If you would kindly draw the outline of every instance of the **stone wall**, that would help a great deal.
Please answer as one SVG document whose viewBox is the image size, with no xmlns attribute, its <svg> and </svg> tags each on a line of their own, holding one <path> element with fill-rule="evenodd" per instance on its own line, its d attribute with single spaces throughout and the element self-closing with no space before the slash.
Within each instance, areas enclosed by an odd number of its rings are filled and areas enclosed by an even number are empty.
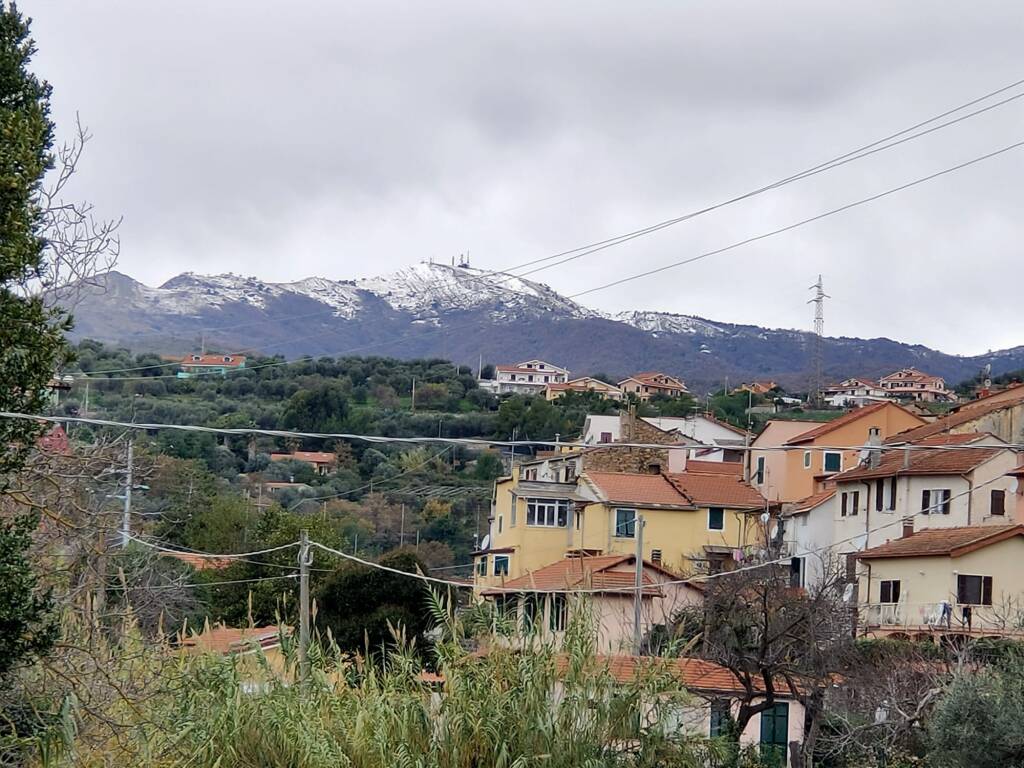
<svg viewBox="0 0 1024 768">
<path fill-rule="evenodd" d="M 587 450 L 583 456 L 583 471 L 649 473 L 657 473 L 661 471 L 668 471 L 668 450 L 653 448 L 617 448 L 610 447 Z M 632 443 L 662 444 L 667 445 L 676 443 L 679 439 L 677 435 L 659 429 L 638 418 L 631 412 L 620 412 L 620 426 L 621 442 Z"/>
</svg>

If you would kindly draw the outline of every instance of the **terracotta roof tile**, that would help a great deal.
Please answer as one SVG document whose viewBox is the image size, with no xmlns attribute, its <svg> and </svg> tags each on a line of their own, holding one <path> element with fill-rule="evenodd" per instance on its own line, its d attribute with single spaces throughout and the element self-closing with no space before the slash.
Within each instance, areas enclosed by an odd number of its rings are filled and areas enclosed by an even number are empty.
<svg viewBox="0 0 1024 768">
<path fill-rule="evenodd" d="M 705 474 L 686 471 L 681 473 L 672 473 L 665 475 L 676 488 L 697 506 L 719 506 L 737 509 L 755 509 L 765 506 L 765 499 L 760 493 L 738 476 L 723 474 Z"/>
<path fill-rule="evenodd" d="M 826 502 L 835 496 L 836 492 L 836 488 L 828 488 L 796 502 L 787 514 L 792 515 L 808 512 Z"/>
<path fill-rule="evenodd" d="M 711 461 L 687 460 L 685 471 L 689 473 L 710 474 L 719 474 L 737 476 L 741 477 L 743 473 L 743 466 L 742 462 L 719 462 Z"/>
<path fill-rule="evenodd" d="M 878 468 L 862 465 L 834 476 L 836 482 L 896 476 L 966 474 L 1006 449 L 998 448 L 979 448 L 956 450 L 915 450 L 911 448 L 906 450 L 890 450 L 883 452 Z M 915 446 L 962 446 L 993 438 L 988 433 L 937 434 L 914 442 Z"/>
<path fill-rule="evenodd" d="M 568 557 L 506 582 L 497 590 L 483 590 L 484 595 L 502 594 L 508 590 L 541 591 L 553 591 L 577 588 L 616 591 L 623 591 L 635 585 L 635 557 L 631 555 L 600 555 L 584 557 Z M 644 573 L 645 594 L 652 595 L 660 594 L 657 583 Z M 651 563 L 644 561 L 645 569 L 653 569 L 672 577 L 670 573 Z"/>
<path fill-rule="evenodd" d="M 803 433 L 799 434 L 788 441 L 787 445 L 793 445 L 807 442 L 818 438 L 848 424 L 855 422 L 863 417 L 880 411 L 889 407 L 899 408 L 901 407 L 889 401 L 885 401 L 847 411 L 844 415 Z"/>
<path fill-rule="evenodd" d="M 182 638 L 181 642 L 182 646 L 198 650 L 226 654 L 244 652 L 257 646 L 264 649 L 277 647 L 280 643 L 280 636 L 292 633 L 288 626 L 272 626 L 248 628 L 234 628 L 221 625 L 205 628 L 203 632 Z"/>
<path fill-rule="evenodd" d="M 584 475 L 598 490 L 605 500 L 610 502 L 645 505 L 691 506 L 689 502 L 665 476 L 651 474 L 598 472 L 587 471 Z"/>
<path fill-rule="evenodd" d="M 885 442 L 890 444 L 895 443 L 917 442 L 924 438 L 946 432 L 969 423 L 989 414 L 1005 409 L 1019 406 L 1024 403 L 1024 393 L 1017 396 L 1006 399 L 995 400 L 985 403 L 981 401 L 962 407 L 956 411 L 934 421 L 889 437 Z"/>
<path fill-rule="evenodd" d="M 642 671 L 661 672 L 672 675 L 687 689 L 697 692 L 718 693 L 742 693 L 742 687 L 734 675 L 725 667 L 708 660 L 688 657 L 676 658 L 642 657 L 621 655 L 609 656 L 594 656 L 593 663 L 601 668 L 606 668 L 617 682 L 627 683 L 635 679 Z M 568 657 L 559 657 L 558 662 L 559 671 L 563 671 L 568 668 Z M 789 698 L 785 692 L 776 691 L 776 695 L 782 698 Z M 755 681 L 756 690 L 763 690 L 763 685 Z"/>
<path fill-rule="evenodd" d="M 208 570 L 221 570 L 225 569 L 231 565 L 233 561 L 231 558 L 226 558 L 207 555 L 198 553 L 180 552 L 163 552 L 165 556 L 174 558 L 191 566 L 197 571 Z"/>
<path fill-rule="evenodd" d="M 869 559 L 926 556 L 945 556 L 956 557 L 1018 535 L 1024 535 L 1024 525 L 1005 525 L 1001 526 L 981 526 L 926 529 L 859 553 L 859 559 Z"/>
</svg>

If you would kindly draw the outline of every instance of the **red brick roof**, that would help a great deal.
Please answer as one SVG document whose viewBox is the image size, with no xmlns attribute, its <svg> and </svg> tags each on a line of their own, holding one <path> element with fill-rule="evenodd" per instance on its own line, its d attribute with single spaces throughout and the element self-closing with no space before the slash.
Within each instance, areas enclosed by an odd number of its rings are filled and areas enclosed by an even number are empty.
<svg viewBox="0 0 1024 768">
<path fill-rule="evenodd" d="M 576 588 L 614 591 L 630 594 L 627 590 L 635 585 L 635 555 L 600 555 L 589 557 L 567 557 L 517 578 L 504 582 L 500 589 L 484 590 L 483 595 L 498 595 L 510 590 L 537 591 L 556 591 Z M 644 593 L 648 595 L 660 595 L 657 583 L 644 573 Z M 672 574 L 651 563 L 644 561 L 645 569 L 654 569 L 674 579 Z"/>
<path fill-rule="evenodd" d="M 165 556 L 171 557 L 192 566 L 196 571 L 209 570 L 222 570 L 230 566 L 233 561 L 231 558 L 226 558 L 207 555 L 198 553 L 180 552 L 163 552 Z"/>
<path fill-rule="evenodd" d="M 998 448 L 982 448 L 939 450 L 915 450 L 911 448 L 906 450 L 888 450 L 883 453 L 878 467 L 860 466 L 846 471 L 833 477 L 838 482 L 895 476 L 966 474 L 1006 449 Z M 915 442 L 914 446 L 961 446 L 995 439 L 987 433 L 936 434 Z"/>
<path fill-rule="evenodd" d="M 763 496 L 739 476 L 723 474 L 706 474 L 690 471 L 679 473 L 670 473 L 665 475 L 675 488 L 697 506 L 719 506 L 736 509 L 755 509 L 764 507 L 765 501 Z"/>
<path fill-rule="evenodd" d="M 692 691 L 712 693 L 742 693 L 743 689 L 736 677 L 725 667 L 707 660 L 687 657 L 676 658 L 643 657 L 622 655 L 610 656 L 599 656 L 594 657 L 593 663 L 607 669 L 617 682 L 627 683 L 636 679 L 638 675 L 646 671 L 654 673 L 661 672 L 672 675 L 686 688 Z M 568 668 L 568 657 L 559 657 L 558 662 L 559 671 L 563 671 Z M 790 698 L 789 694 L 784 685 L 775 694 L 780 698 Z M 764 691 L 763 683 L 755 679 L 755 690 Z"/>
<path fill-rule="evenodd" d="M 281 634 L 291 635 L 291 628 L 284 626 L 273 626 L 246 628 L 234 628 L 221 625 L 207 627 L 202 633 L 182 638 L 181 643 L 185 647 L 227 655 L 246 651 L 256 647 L 267 649 L 279 647 Z"/>
<path fill-rule="evenodd" d="M 742 462 L 723 462 L 692 460 L 688 460 L 686 464 L 686 472 L 690 473 L 711 474 L 720 474 L 737 476 L 741 477 L 743 473 L 743 466 Z"/>
<path fill-rule="evenodd" d="M 246 361 L 246 357 L 242 355 L 205 354 L 201 355 L 187 355 L 181 360 L 181 364 L 187 366 L 205 366 L 228 367 L 235 367 L 243 365 Z"/>
<path fill-rule="evenodd" d="M 996 400 L 986 403 L 982 401 L 967 404 L 956 411 L 934 421 L 889 437 L 886 443 L 897 443 L 916 442 L 924 438 L 949 431 L 955 428 L 968 424 L 989 414 L 1005 409 L 1019 406 L 1024 403 L 1024 393 L 1011 398 Z"/>
<path fill-rule="evenodd" d="M 606 501 L 626 504 L 645 505 L 691 506 L 689 502 L 664 475 L 656 474 L 620 473 L 587 471 L 584 476 L 595 486 Z"/>
<path fill-rule="evenodd" d="M 799 514 L 810 511 L 834 497 L 836 492 L 836 488 L 828 488 L 804 498 L 794 503 L 788 514 L 790 515 Z"/>
<path fill-rule="evenodd" d="M 328 452 L 300 451 L 294 451 L 291 453 L 271 453 L 271 461 L 293 460 L 313 463 L 320 463 L 331 464 L 336 463 L 337 457 L 334 453 Z"/>
<path fill-rule="evenodd" d="M 878 412 L 886 408 L 901 408 L 894 403 L 886 401 L 851 410 L 842 416 L 796 436 L 788 441 L 786 445 L 794 445 L 811 441 L 867 416 Z"/>
<path fill-rule="evenodd" d="M 1001 526 L 979 526 L 926 529 L 859 553 L 859 559 L 871 559 L 928 556 L 942 556 L 957 557 L 1019 535 L 1024 535 L 1024 525 L 1005 525 Z"/>
</svg>

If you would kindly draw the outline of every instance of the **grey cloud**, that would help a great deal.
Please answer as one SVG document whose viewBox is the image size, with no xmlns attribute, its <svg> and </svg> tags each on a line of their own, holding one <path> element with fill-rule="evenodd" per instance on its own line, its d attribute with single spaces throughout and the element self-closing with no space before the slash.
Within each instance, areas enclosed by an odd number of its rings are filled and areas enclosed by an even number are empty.
<svg viewBox="0 0 1024 768">
<path fill-rule="evenodd" d="M 656 3 L 302 2 L 141 2 L 35 0 L 22 4 L 35 19 L 39 69 L 55 86 L 56 116 L 65 125 L 78 110 L 96 135 L 77 189 L 109 214 L 125 214 L 122 270 L 153 284 L 186 269 L 207 272 L 236 271 L 272 279 L 363 276 L 470 249 L 478 266 L 504 267 L 667 218 L 790 174 L 1020 77 L 1019 48 L 1024 18 L 1013 1 L 970 4 L 775 2 Z M 587 303 L 607 309 L 651 308 L 775 326 L 808 327 L 807 288 L 821 271 L 834 298 L 826 329 L 835 335 L 883 335 L 963 353 L 1024 342 L 1024 330 L 991 278 L 1019 264 L 1019 181 L 1024 152 L 727 255 L 585 298 Z M 567 294 L 788 223 L 1018 140 L 1022 102 L 915 143 L 536 276 Z"/>
</svg>

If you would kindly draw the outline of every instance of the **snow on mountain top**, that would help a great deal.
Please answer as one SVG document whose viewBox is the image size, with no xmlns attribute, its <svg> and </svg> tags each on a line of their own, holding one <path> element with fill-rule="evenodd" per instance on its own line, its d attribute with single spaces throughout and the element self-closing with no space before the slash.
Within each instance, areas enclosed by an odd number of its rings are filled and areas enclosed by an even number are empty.
<svg viewBox="0 0 1024 768">
<path fill-rule="evenodd" d="M 687 334 L 711 337 L 724 335 L 728 332 L 722 327 L 696 317 L 672 313 L 648 311 L 628 311 L 615 314 L 611 318 L 656 335 L 665 333 L 674 334 Z"/>
<path fill-rule="evenodd" d="M 433 316 L 444 311 L 488 306 L 493 307 L 496 314 L 515 314 L 517 310 L 536 309 L 543 311 L 555 311 L 577 317 L 592 317 L 598 314 L 563 297 L 545 285 L 503 273 L 495 273 L 464 266 L 453 266 L 423 262 L 380 277 L 363 279 L 357 282 L 357 287 L 381 297 L 396 309 L 419 315 Z"/>
</svg>

